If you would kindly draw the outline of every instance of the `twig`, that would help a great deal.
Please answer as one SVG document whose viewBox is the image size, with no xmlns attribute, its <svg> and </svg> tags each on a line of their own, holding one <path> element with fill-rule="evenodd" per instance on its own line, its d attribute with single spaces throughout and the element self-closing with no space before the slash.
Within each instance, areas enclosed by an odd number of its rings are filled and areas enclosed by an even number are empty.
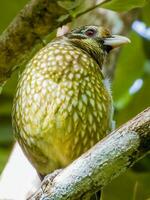
<svg viewBox="0 0 150 200">
<path fill-rule="evenodd" d="M 85 14 L 97 8 L 102 6 L 102 5 L 111 1 L 112 0 L 105 0 L 101 2 L 100 3 L 93 6 L 77 14 L 76 17 L 80 17 L 80 16 Z"/>
</svg>

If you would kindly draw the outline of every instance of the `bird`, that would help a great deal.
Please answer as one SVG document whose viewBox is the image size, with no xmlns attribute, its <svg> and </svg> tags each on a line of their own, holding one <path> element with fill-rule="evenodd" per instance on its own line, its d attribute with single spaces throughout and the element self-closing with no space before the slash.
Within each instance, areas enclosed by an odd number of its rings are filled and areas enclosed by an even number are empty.
<svg viewBox="0 0 150 200">
<path fill-rule="evenodd" d="M 43 177 L 57 169 L 64 168 L 108 134 L 112 130 L 113 110 L 113 102 L 109 84 L 102 71 L 104 61 L 111 50 L 131 41 L 125 36 L 113 35 L 106 27 L 91 25 L 86 25 L 78 27 L 60 37 L 57 37 L 36 53 L 32 59 L 28 63 L 21 75 L 19 79 L 13 103 L 12 114 L 12 124 L 15 137 L 22 148 L 24 153 L 40 175 Z"/>
</svg>

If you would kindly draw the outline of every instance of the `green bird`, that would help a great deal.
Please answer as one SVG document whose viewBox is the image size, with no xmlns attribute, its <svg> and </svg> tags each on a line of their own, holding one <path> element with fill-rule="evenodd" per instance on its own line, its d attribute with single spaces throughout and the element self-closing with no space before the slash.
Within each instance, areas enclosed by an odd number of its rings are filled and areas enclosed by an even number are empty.
<svg viewBox="0 0 150 200">
<path fill-rule="evenodd" d="M 57 169 L 65 167 L 103 138 L 109 133 L 112 127 L 112 119 L 113 113 L 112 98 L 108 83 L 105 79 L 101 69 L 105 58 L 112 49 L 130 41 L 127 37 L 112 35 L 105 27 L 91 26 L 82 26 L 71 31 L 63 36 L 57 38 L 48 44 L 37 53 L 28 63 L 19 80 L 16 94 L 14 99 L 12 117 L 13 127 L 15 136 L 26 155 L 36 169 L 38 173 L 44 176 Z"/>
</svg>

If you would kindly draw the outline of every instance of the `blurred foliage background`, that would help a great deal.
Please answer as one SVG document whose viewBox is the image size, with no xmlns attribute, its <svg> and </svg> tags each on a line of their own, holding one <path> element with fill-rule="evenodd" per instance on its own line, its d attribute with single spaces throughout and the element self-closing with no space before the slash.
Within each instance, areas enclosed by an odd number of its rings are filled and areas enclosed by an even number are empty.
<svg viewBox="0 0 150 200">
<path fill-rule="evenodd" d="M 116 33 L 122 32 L 128 35 L 132 42 L 131 44 L 124 46 L 119 52 L 114 52 L 116 58 L 112 59 L 113 51 L 111 54 L 108 62 L 105 67 L 109 69 L 107 73 L 108 78 L 112 79 L 112 91 L 114 100 L 116 125 L 117 127 L 130 119 L 150 105 L 150 1 L 138 0 L 124 1 L 114 0 L 104 6 L 104 7 L 115 11 L 107 11 L 103 9 L 97 9 L 84 15 L 78 19 L 73 20 L 69 27 L 79 26 L 85 24 L 103 24 L 110 27 L 110 22 L 112 30 Z M 140 161 L 131 169 L 123 175 L 112 182 L 104 189 L 103 196 L 103 200 L 150 200 L 150 155 Z M 8 81 L 4 88 L 0 97 L 0 173 L 1 173 L 6 163 L 14 143 L 11 124 L 11 109 L 19 72 L 17 70 Z M 27 3 L 27 0 L 4 0 L 0 2 L 0 33 L 4 30 L 23 6 Z M 81 0 L 71 1 L 64 1 L 67 3 L 61 5 L 69 10 L 69 6 L 77 6 L 76 12 L 84 7 Z M 91 1 L 87 1 L 85 6 L 91 5 Z M 102 14 L 106 15 L 105 20 L 102 18 Z M 133 10 L 130 9 L 135 7 L 140 7 Z M 93 5 L 97 1 L 92 1 Z M 112 18 L 114 23 L 112 26 Z M 108 67 L 111 66 L 111 71 Z M 128 19 L 129 15 L 131 19 Z M 115 62 L 115 64 L 110 63 Z"/>
</svg>

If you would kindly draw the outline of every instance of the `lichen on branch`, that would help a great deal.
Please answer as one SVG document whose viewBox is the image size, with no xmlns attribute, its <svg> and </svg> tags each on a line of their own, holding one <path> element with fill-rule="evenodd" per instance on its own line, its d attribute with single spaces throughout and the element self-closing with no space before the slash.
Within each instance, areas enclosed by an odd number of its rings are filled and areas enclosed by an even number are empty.
<svg viewBox="0 0 150 200">
<path fill-rule="evenodd" d="M 122 126 L 118 129 L 114 131 L 98 143 L 92 148 L 71 164 L 66 168 L 58 173 L 51 174 L 46 177 L 42 184 L 40 190 L 32 197 L 28 199 L 32 200 L 45 200 L 55 200 L 53 199 L 62 200 L 75 200 L 80 199 L 92 194 L 100 189 L 101 189 L 115 178 L 124 172 L 136 162 L 150 151 L 150 108 L 148 108 L 139 114 L 134 118 Z M 55 178 L 54 174 L 56 174 Z"/>
</svg>

